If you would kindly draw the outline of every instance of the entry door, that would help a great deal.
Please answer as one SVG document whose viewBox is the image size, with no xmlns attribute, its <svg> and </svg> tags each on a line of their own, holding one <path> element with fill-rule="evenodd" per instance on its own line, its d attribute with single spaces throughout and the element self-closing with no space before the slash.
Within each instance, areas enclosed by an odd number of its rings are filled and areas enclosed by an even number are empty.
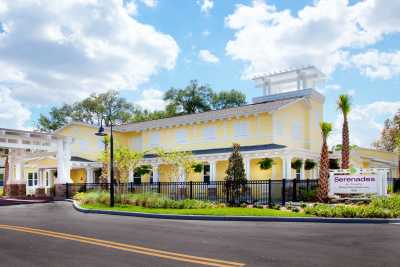
<svg viewBox="0 0 400 267">
<path fill-rule="evenodd" d="M 36 188 L 38 188 L 39 184 L 38 177 L 38 173 L 36 172 L 29 172 L 28 175 L 27 183 L 28 189 L 28 194 L 35 194 Z"/>
</svg>

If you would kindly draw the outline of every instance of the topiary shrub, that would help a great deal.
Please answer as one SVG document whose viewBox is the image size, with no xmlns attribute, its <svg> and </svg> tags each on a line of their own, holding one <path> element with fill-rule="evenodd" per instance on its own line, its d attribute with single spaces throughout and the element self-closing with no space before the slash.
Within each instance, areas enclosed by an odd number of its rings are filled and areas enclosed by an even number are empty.
<svg viewBox="0 0 400 267">
<path fill-rule="evenodd" d="M 301 169 L 303 165 L 303 161 L 300 159 L 296 159 L 292 161 L 291 164 L 291 168 L 297 170 Z"/>
<path fill-rule="evenodd" d="M 316 162 L 310 159 L 307 159 L 305 162 L 305 170 L 311 170 L 315 168 L 316 164 Z"/>
</svg>

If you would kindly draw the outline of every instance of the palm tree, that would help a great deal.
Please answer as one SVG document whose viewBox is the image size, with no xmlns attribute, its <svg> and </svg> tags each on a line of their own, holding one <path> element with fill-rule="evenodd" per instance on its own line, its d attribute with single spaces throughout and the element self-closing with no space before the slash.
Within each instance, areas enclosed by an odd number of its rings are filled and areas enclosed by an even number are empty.
<svg viewBox="0 0 400 267">
<path fill-rule="evenodd" d="M 344 169 L 348 169 L 349 167 L 350 154 L 349 137 L 348 119 L 348 115 L 351 109 L 351 100 L 350 96 L 343 94 L 345 95 L 340 95 L 337 103 L 338 109 L 342 112 L 343 116 L 342 138 L 342 151 L 341 149 L 342 159 L 341 168 Z"/>
<path fill-rule="evenodd" d="M 329 155 L 327 143 L 327 139 L 329 135 L 332 130 L 332 123 L 322 122 L 320 126 L 323 140 L 323 143 L 321 153 L 320 161 L 319 182 L 319 187 L 317 195 L 318 200 L 321 202 L 327 202 L 328 198 L 328 190 L 329 168 Z"/>
</svg>

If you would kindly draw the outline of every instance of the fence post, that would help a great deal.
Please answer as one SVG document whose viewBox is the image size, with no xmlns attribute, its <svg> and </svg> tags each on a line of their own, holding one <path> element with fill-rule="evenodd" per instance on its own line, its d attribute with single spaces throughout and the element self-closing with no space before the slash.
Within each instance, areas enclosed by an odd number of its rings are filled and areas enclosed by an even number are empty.
<svg viewBox="0 0 400 267">
<path fill-rule="evenodd" d="M 193 199 L 193 182 L 191 181 L 189 182 L 190 188 L 190 192 L 189 190 L 190 194 L 190 199 Z"/>
<path fill-rule="evenodd" d="M 69 183 L 66 183 L 66 192 L 65 190 L 66 194 L 66 197 L 68 200 L 69 196 Z"/>
<path fill-rule="evenodd" d="M 285 200 L 286 194 L 286 179 L 282 179 L 281 192 L 281 205 L 284 206 L 285 206 L 286 198 Z"/>
<path fill-rule="evenodd" d="M 159 180 L 157 183 L 157 191 L 160 195 L 161 193 L 161 183 Z"/>
<path fill-rule="evenodd" d="M 293 183 L 292 187 L 293 185 L 292 192 L 292 200 L 293 202 L 297 202 L 297 179 L 293 179 Z"/>
<path fill-rule="evenodd" d="M 133 182 L 129 182 L 129 190 L 132 194 L 133 192 Z"/>
<path fill-rule="evenodd" d="M 87 183 L 85 182 L 84 184 L 83 191 L 86 192 L 87 192 Z"/>
<path fill-rule="evenodd" d="M 272 207 L 272 182 L 270 178 L 268 181 L 268 203 L 269 207 Z"/>
<path fill-rule="evenodd" d="M 309 191 L 310 181 L 308 177 L 306 180 L 306 191 L 308 192 Z"/>
</svg>

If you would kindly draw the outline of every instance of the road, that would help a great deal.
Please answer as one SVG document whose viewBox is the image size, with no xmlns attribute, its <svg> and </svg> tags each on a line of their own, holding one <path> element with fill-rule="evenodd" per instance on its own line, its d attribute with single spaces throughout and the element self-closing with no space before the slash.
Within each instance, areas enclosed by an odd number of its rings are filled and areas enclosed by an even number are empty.
<svg viewBox="0 0 400 267">
<path fill-rule="evenodd" d="M 321 266 L 374 266 L 400 266 L 400 225 L 336 224 L 252 222 L 219 222 L 163 220 L 80 213 L 72 209 L 71 204 L 67 202 L 51 203 L 0 207 L 0 266 L 169 266 Z"/>
</svg>

